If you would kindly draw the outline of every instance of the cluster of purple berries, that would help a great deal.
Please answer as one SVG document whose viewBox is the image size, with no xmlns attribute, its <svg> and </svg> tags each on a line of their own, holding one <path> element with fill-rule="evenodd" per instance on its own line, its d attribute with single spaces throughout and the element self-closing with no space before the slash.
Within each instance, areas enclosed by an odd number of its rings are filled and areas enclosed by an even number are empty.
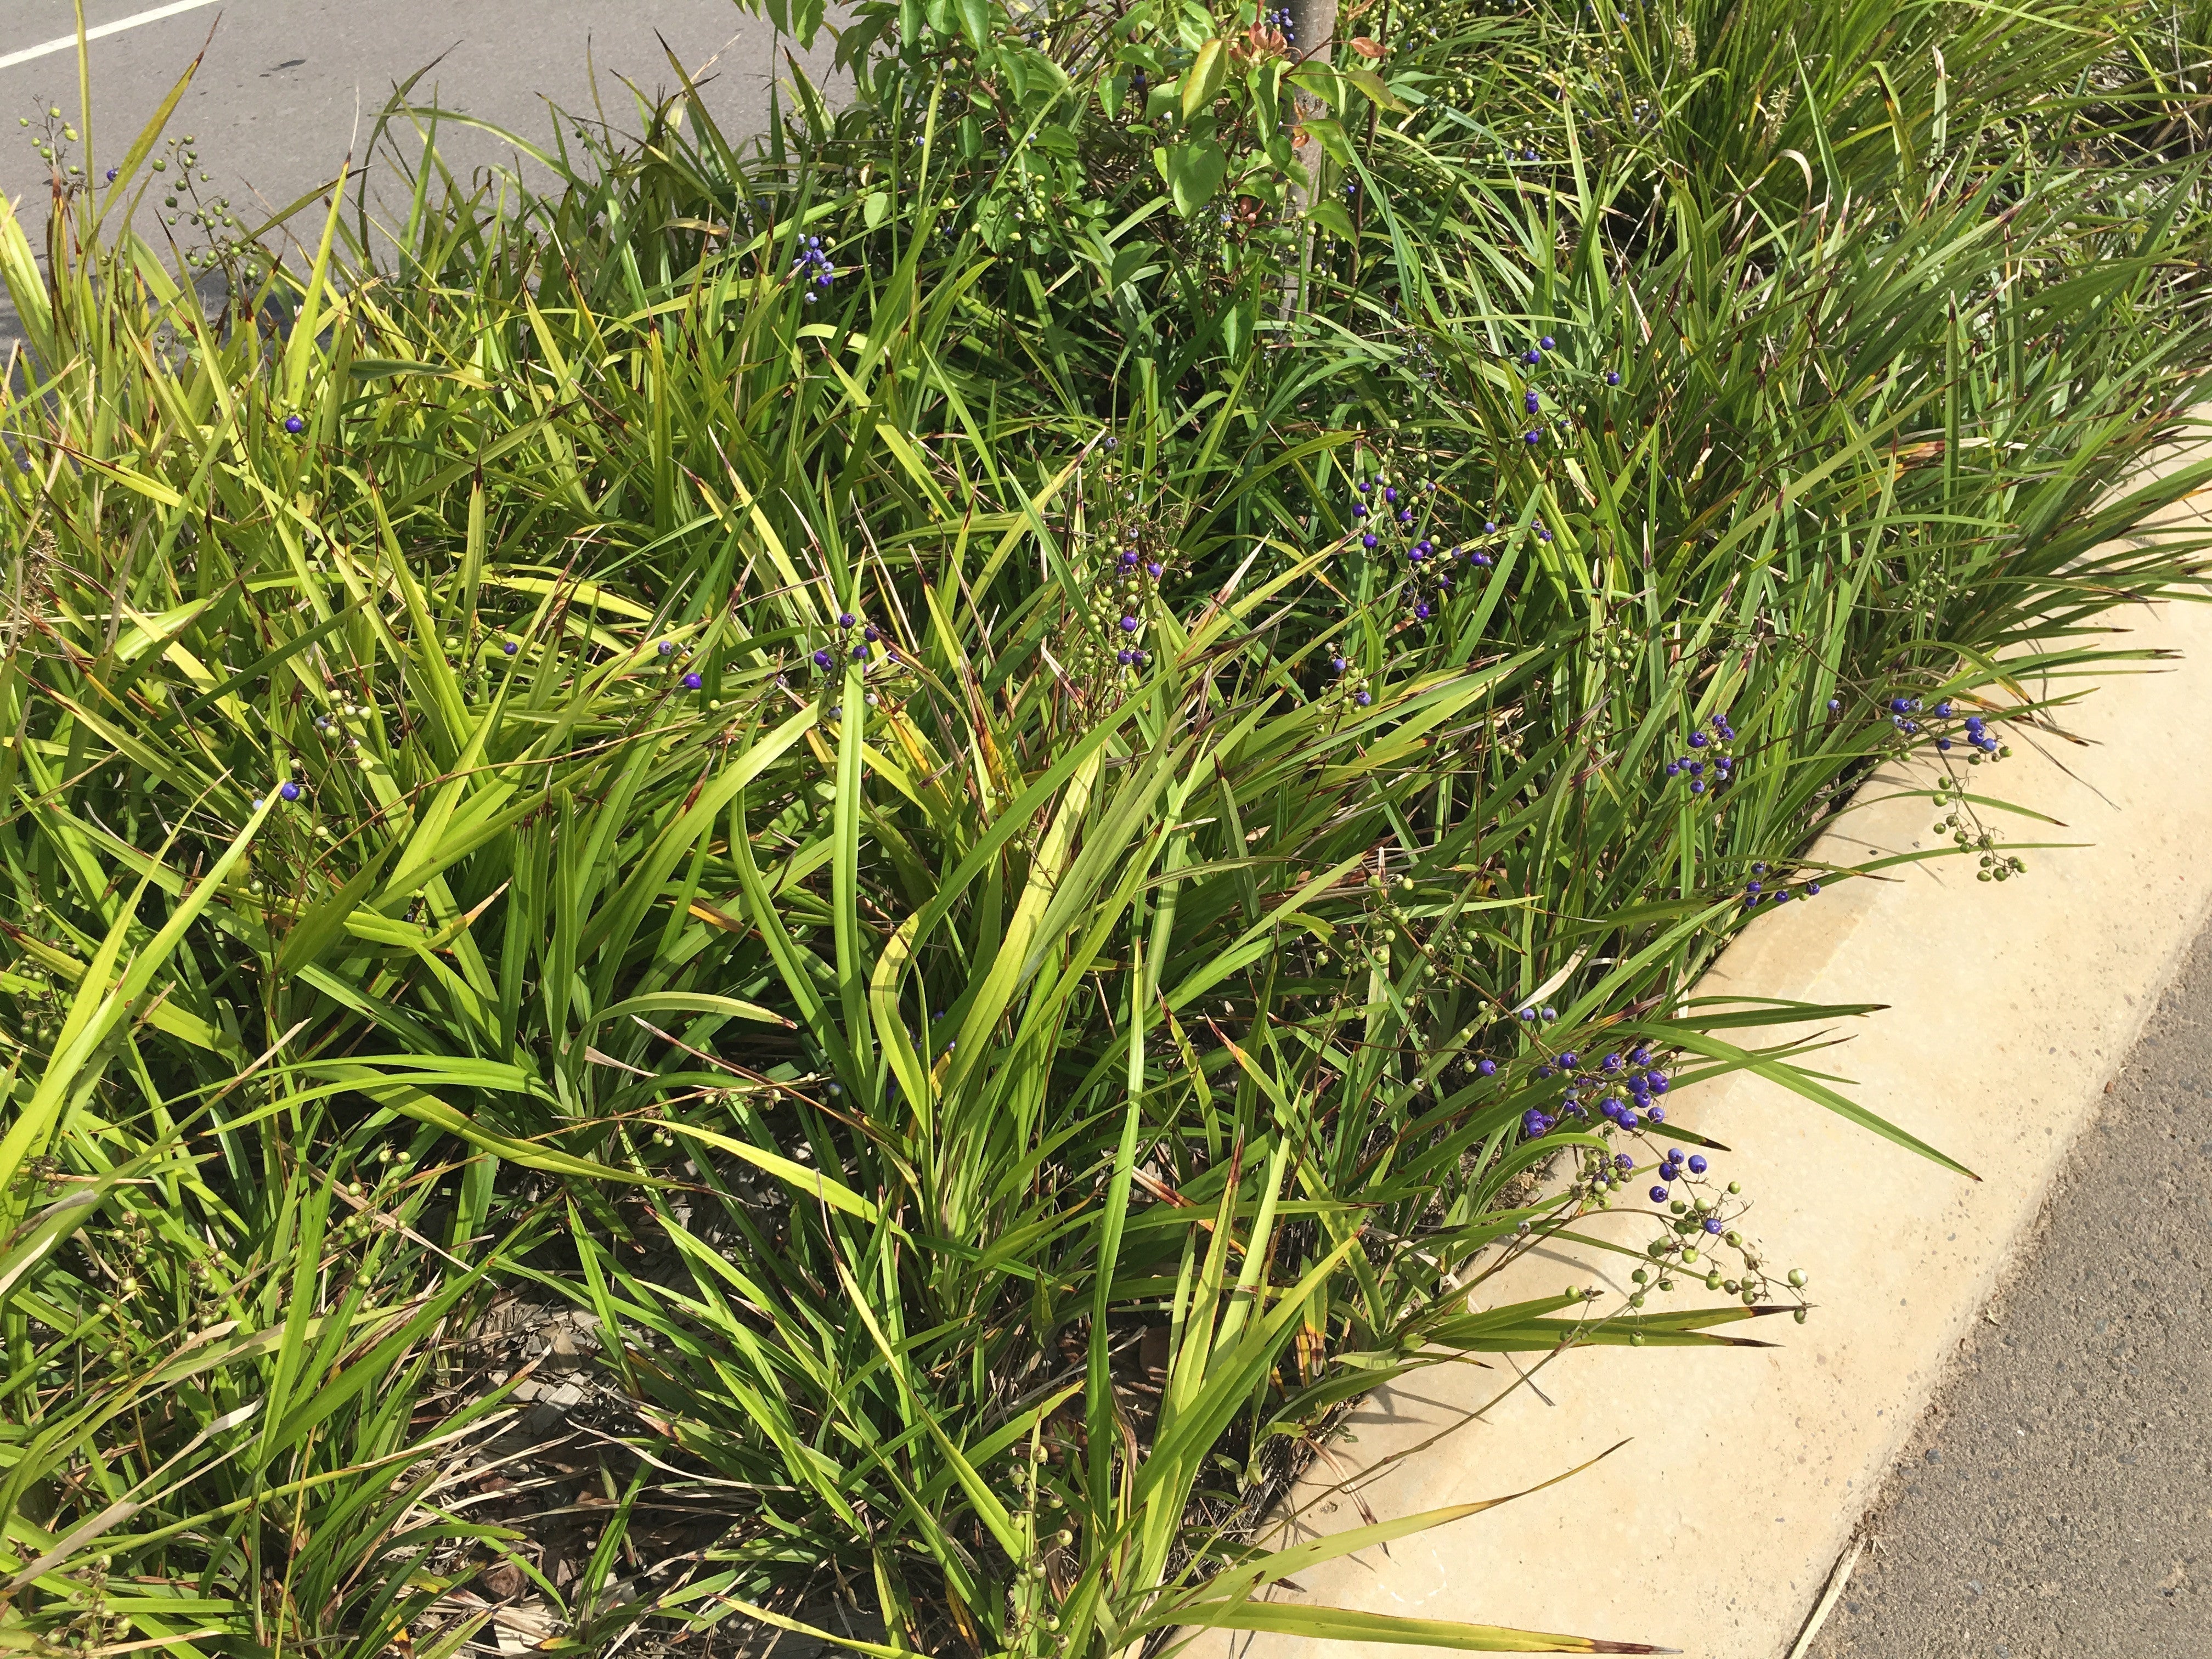
<svg viewBox="0 0 2212 1659">
<path fill-rule="evenodd" d="M 1978 763 L 1984 757 L 1996 757 L 2005 752 L 1996 738 L 1989 734 L 1985 722 L 1978 714 L 1966 714 L 1955 732 L 1941 732 L 1936 736 L 1936 745 L 1939 751 L 1948 753 L 1960 737 L 1976 752 L 1968 757 L 1971 763 Z M 1940 701 L 1932 712 L 1938 720 L 1950 720 L 1954 714 L 1952 703 Z M 1899 718 L 1896 705 L 1907 700 L 1901 698 L 1892 698 L 1893 720 Z M 1910 733 L 1917 729 L 1917 723 L 1905 723 L 1899 728 Z M 1921 705 L 1916 699 L 1910 706 L 1917 714 Z"/>
<path fill-rule="evenodd" d="M 1519 363 L 1530 373 L 1529 379 L 1546 366 L 1546 355 L 1557 349 L 1555 337 L 1547 335 L 1519 355 Z M 1522 391 L 1522 413 L 1530 417 L 1540 417 L 1544 407 L 1543 397 L 1536 386 L 1530 383 Z M 1542 444 L 1547 428 L 1540 421 L 1523 433 L 1523 442 L 1532 449 Z M 1618 368 L 1608 368 L 1601 377 L 1607 387 L 1619 387 L 1623 379 Z"/>
<path fill-rule="evenodd" d="M 801 282 L 805 288 L 805 301 L 812 304 L 820 294 L 828 292 L 837 270 L 817 237 L 809 237 L 805 240 L 799 258 L 794 263 L 792 272 L 793 278 Z"/>
<path fill-rule="evenodd" d="M 1144 647 L 1145 611 L 1158 595 L 1167 569 L 1165 552 L 1150 523 L 1133 520 L 1109 532 L 1103 550 L 1109 561 L 1095 583 L 1091 602 L 1091 618 L 1104 643 L 1097 647 L 1118 669 L 1130 673 L 1150 666 L 1153 654 Z"/>
<path fill-rule="evenodd" d="M 1109 434 L 1103 441 L 1085 488 L 1085 497 L 1097 505 L 1080 534 L 1091 574 L 1072 630 L 1053 647 L 1064 656 L 1062 665 L 1081 684 L 1126 684 L 1152 664 L 1153 653 L 1145 647 L 1148 614 L 1160 600 L 1174 550 L 1173 526 L 1158 520 L 1146 505 L 1153 498 L 1150 484 L 1126 471 L 1116 456 L 1117 441 Z"/>
<path fill-rule="evenodd" d="M 1378 547 L 1386 537 L 1411 538 L 1416 534 L 1416 523 L 1426 516 L 1426 498 L 1438 488 L 1433 481 L 1402 490 L 1395 483 L 1381 478 L 1359 478 L 1355 483 L 1356 497 L 1351 507 L 1352 516 L 1359 527 L 1361 544 L 1370 550 Z"/>
<path fill-rule="evenodd" d="M 1136 545 L 1124 545 L 1115 558 L 1114 569 L 1124 585 L 1124 607 L 1115 626 L 1122 641 L 1115 652 L 1116 663 L 1122 667 L 1149 666 L 1152 653 L 1139 647 L 1139 638 L 1143 624 L 1137 612 L 1148 584 L 1156 586 L 1164 574 L 1164 564 L 1156 557 L 1146 558 Z"/>
<path fill-rule="evenodd" d="M 300 799 L 302 793 L 301 786 L 296 781 L 288 779 L 279 785 L 275 792 L 280 799 L 287 803 L 295 802 Z M 258 811 L 265 805 L 265 798 L 252 798 L 252 807 Z"/>
<path fill-rule="evenodd" d="M 1403 552 L 1408 575 L 1401 620 L 1410 627 L 1425 624 L 1440 615 L 1458 581 L 1464 580 L 1460 561 L 1473 571 L 1494 568 L 1495 556 L 1482 546 L 1461 546 L 1437 521 L 1439 488 L 1434 480 L 1402 487 L 1384 476 L 1357 479 L 1351 512 L 1363 550 Z M 1496 522 L 1484 524 L 1485 538 L 1496 538 Z"/>
<path fill-rule="evenodd" d="M 1822 887 L 1818 880 L 1807 880 L 1796 890 L 1791 889 L 1784 879 L 1770 884 L 1760 879 L 1767 874 L 1767 866 L 1762 862 L 1755 862 L 1751 866 L 1752 878 L 1747 882 L 1744 891 L 1744 902 L 1747 908 L 1759 906 L 1762 902 L 1778 904 L 1788 902 L 1796 893 L 1808 898 L 1820 895 Z"/>
<path fill-rule="evenodd" d="M 1666 1121 L 1666 1109 L 1656 1100 L 1672 1086 L 1664 1073 L 1655 1066 L 1650 1049 L 1639 1047 L 1625 1057 L 1617 1052 L 1587 1067 L 1578 1054 L 1567 1051 L 1536 1070 L 1539 1080 L 1563 1075 L 1567 1080 L 1555 1114 L 1534 1107 L 1523 1113 L 1522 1128 L 1529 1139 L 1541 1138 L 1568 1116 L 1587 1121 L 1591 1109 L 1583 1100 L 1586 1092 L 1597 1095 L 1595 1109 L 1614 1129 L 1632 1133 Z"/>
<path fill-rule="evenodd" d="M 1297 43 L 1293 15 L 1287 7 L 1261 11 L 1260 21 L 1263 28 L 1271 29 L 1281 34 L 1286 46 L 1295 47 Z"/>
<path fill-rule="evenodd" d="M 1330 693 L 1337 698 L 1365 708 L 1372 704 L 1373 696 L 1366 673 L 1339 647 L 1331 647 L 1328 661 L 1334 678 Z"/>
<path fill-rule="evenodd" d="M 1738 762 L 1725 749 L 1738 736 L 1723 714 L 1715 714 L 1711 720 L 1711 731 L 1692 730 L 1686 740 L 1688 752 L 1666 763 L 1665 776 L 1686 780 L 1689 794 L 1702 796 L 1718 785 L 1735 781 Z"/>
<path fill-rule="evenodd" d="M 680 678 L 680 684 L 685 690 L 696 690 L 702 689 L 703 683 L 702 673 L 685 666 Z M 665 659 L 677 657 L 679 648 L 677 641 L 664 638 L 656 645 L 656 654 Z M 690 647 L 681 647 L 681 663 L 687 663 L 692 653 Z"/>
<path fill-rule="evenodd" d="M 1708 1167 L 1707 1160 L 1701 1155 L 1692 1155 L 1686 1159 L 1680 1148 L 1671 1148 L 1655 1172 L 1658 1183 L 1650 1188 L 1648 1195 L 1654 1204 L 1668 1202 L 1670 1195 L 1671 1183 L 1683 1177 L 1685 1168 L 1692 1176 L 1704 1174 Z M 1717 1233 L 1722 1230 L 1717 1218 L 1709 1218 L 1706 1231 Z"/>
<path fill-rule="evenodd" d="M 841 671 L 846 662 L 860 665 L 864 671 L 876 660 L 879 647 L 884 663 L 895 662 L 895 654 L 888 646 L 880 646 L 880 631 L 845 611 L 837 617 L 836 636 L 829 644 L 812 652 L 811 659 L 817 669 L 827 673 Z"/>
<path fill-rule="evenodd" d="M 1528 369 L 1535 370 L 1543 366 L 1544 354 L 1555 349 L 1555 337 L 1547 335 L 1522 354 L 1521 362 Z M 1542 402 L 1540 395 L 1534 386 L 1525 388 L 1522 396 L 1523 413 L 1534 418 L 1540 414 Z M 1523 442 L 1533 449 L 1540 445 L 1546 434 L 1546 428 L 1541 423 L 1530 427 L 1523 434 Z M 1534 159 L 1531 151 L 1528 159 Z"/>
</svg>

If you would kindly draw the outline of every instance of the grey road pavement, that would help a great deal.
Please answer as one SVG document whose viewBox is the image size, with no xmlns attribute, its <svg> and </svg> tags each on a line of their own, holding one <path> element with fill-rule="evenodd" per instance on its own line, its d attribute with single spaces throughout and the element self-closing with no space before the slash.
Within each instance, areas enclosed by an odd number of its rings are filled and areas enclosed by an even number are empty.
<svg viewBox="0 0 2212 1659">
<path fill-rule="evenodd" d="M 1811 1659 L 2201 1659 L 2212 1655 L 2212 934 L 2207 935 L 2156 1013 L 2051 1199 L 2017 1272 L 1953 1361 L 1936 1401 L 1868 1519 L 1868 1543 L 1811 1650 Z"/>
<path fill-rule="evenodd" d="M 787 41 L 731 0 L 220 0 L 138 22 L 89 44 L 94 169 L 118 158 L 197 52 L 205 58 L 173 114 L 170 131 L 194 137 L 210 191 L 230 197 L 240 216 L 289 203 L 336 177 L 396 85 L 430 64 L 411 94 L 542 143 L 554 132 L 547 101 L 626 131 L 635 131 L 634 88 L 648 95 L 680 86 L 667 54 L 704 76 L 702 99 L 715 120 L 737 135 L 759 130 L 773 82 L 788 78 Z M 58 106 L 72 122 L 81 118 L 75 46 L 10 64 L 6 60 L 75 32 L 71 0 L 0 0 L 0 190 L 39 228 L 51 195 L 51 169 L 33 148 L 38 116 Z M 466 168 L 515 161 L 514 151 L 485 135 L 447 128 L 441 147 Z M 94 29 L 161 11 L 175 0 L 87 0 L 86 23 Z M 827 77 L 831 46 L 826 35 L 801 60 L 817 78 Z"/>
</svg>

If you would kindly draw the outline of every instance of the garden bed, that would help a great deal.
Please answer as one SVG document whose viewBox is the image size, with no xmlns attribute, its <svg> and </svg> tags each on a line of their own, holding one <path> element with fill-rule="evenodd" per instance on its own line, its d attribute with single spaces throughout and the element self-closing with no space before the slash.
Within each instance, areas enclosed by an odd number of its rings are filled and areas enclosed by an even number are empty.
<svg viewBox="0 0 2212 1659">
<path fill-rule="evenodd" d="M 877 1652 L 1116 1653 L 1194 1624 L 1593 1650 L 1580 1638 L 1382 1622 L 1251 1599 L 1313 1560 L 1248 1547 L 1267 1497 L 1350 1401 L 1431 1361 L 1593 1344 L 1726 1367 L 1807 1306 L 1743 1214 L 1765 1176 L 1717 1168 L 1705 1105 L 1751 1072 L 1892 1156 L 1960 1168 L 1782 1037 L 1866 1004 L 1711 1006 L 1685 997 L 1744 926 L 1868 876 L 1815 839 L 1863 776 L 1907 757 L 1939 768 L 1956 870 L 2032 882 L 2040 828 L 2006 808 L 2010 749 L 2068 717 L 2050 686 L 2132 659 L 2114 608 L 2198 583 L 2195 543 L 2140 530 L 2212 466 L 2112 489 L 2165 437 L 2204 357 L 2195 94 L 2166 73 L 2158 14 L 2116 52 L 2103 9 L 1744 3 L 1588 16 L 1565 6 L 1363 13 L 1327 62 L 1247 13 L 862 4 L 840 43 L 857 95 L 738 147 L 687 91 L 622 140 L 564 117 L 550 193 L 471 194 L 390 111 L 372 147 L 422 182 L 400 223 L 341 198 L 275 228 L 210 223 L 184 272 L 100 235 L 101 191 L 191 200 L 188 147 L 151 131 L 48 234 L 0 219 L 0 268 L 31 343 L 0 490 L 8 536 L 0 977 L 15 1081 L 1 1137 L 7 1617 L 39 1642 L 449 1651 L 507 1645 L 494 1604 L 526 1602 L 557 1651 L 790 1627 Z M 1467 1310 L 1480 1274 L 1632 1208 L 1667 1286 Z M 495 1465 L 548 1403 L 546 1376 L 479 1350 L 503 1299 L 570 1311 L 556 1402 L 589 1431 L 510 1494 Z M 177 279 L 213 266 L 294 325 L 209 327 Z M 1438 1520 L 1377 1514 L 1368 1542 Z"/>
</svg>

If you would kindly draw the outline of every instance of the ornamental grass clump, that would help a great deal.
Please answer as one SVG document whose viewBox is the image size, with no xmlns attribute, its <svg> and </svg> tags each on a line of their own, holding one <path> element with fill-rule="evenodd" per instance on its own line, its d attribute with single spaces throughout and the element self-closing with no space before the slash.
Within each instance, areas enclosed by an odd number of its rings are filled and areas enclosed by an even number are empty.
<svg viewBox="0 0 2212 1659">
<path fill-rule="evenodd" d="M 1808 1315 L 1807 1266 L 1771 1260 L 1756 1230 L 1757 1158 L 1699 1130 L 1700 1085 L 1748 1067 L 1915 1154 L 1962 1166 L 1814 1071 L 1781 1030 L 1869 1012 L 1693 998 L 1728 939 L 1863 872 L 1814 859 L 1816 834 L 1877 766 L 1911 760 L 1956 852 L 1996 882 L 2026 863 L 1986 769 L 2029 735 L 2059 737 L 2077 683 L 2138 663 L 2108 613 L 2198 585 L 2197 549 L 2148 522 L 2212 465 L 2142 480 L 2208 356 L 2198 295 L 2204 193 L 2167 85 L 2128 82 L 2071 0 L 1974 15 L 1934 58 L 1937 6 L 1442 7 L 1310 55 L 1279 16 L 1150 3 L 1116 12 L 910 3 L 857 6 L 838 44 L 854 95 L 836 108 L 804 82 L 757 143 L 725 134 L 696 84 L 636 106 L 634 140 L 566 115 L 536 155 L 554 183 L 451 179 L 433 112 L 395 100 L 372 148 L 412 189 L 328 198 L 182 254 L 118 226 L 166 190 L 159 123 L 112 164 L 58 128 L 47 230 L 0 216 L 0 270 L 28 340 L 6 392 L 0 747 L 0 1616 L 20 1644 L 455 1651 L 498 1638 L 594 1653 L 746 1620 L 885 1653 L 1122 1654 L 1192 1625 L 1527 1650 L 1640 1651 L 1632 1643 L 1357 1614 L 1258 1599 L 1305 1564 L 1474 1512 L 1389 1517 L 1283 1552 L 1260 1543 L 1267 1510 L 1352 1399 L 1432 1365 L 1598 1344 L 1729 1349 Z M 1564 1230 L 1601 1226 L 1631 1284 L 1491 1305 L 1497 1276 Z M 185 280 L 208 259 L 233 285 L 211 319 Z"/>
</svg>

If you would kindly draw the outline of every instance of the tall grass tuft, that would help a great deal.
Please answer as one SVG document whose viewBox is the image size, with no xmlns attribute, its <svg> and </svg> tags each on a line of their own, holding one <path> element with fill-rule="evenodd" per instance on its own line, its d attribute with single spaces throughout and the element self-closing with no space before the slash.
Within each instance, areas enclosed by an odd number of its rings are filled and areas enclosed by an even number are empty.
<svg viewBox="0 0 2212 1659">
<path fill-rule="evenodd" d="M 0 1624 L 30 1648 L 489 1651 L 497 1619 L 563 1652 L 763 1624 L 872 1653 L 1118 1654 L 1200 1625 L 1498 1650 L 1645 1651 L 1632 1643 L 1270 1604 L 1257 1592 L 1311 1561 L 1474 1515 L 1485 1500 L 1266 1553 L 1257 1522 L 1348 1401 L 1424 1366 L 1595 1343 L 1729 1348 L 1806 1317 L 1804 1289 L 1740 1226 L 1747 1169 L 1695 1128 L 1698 1082 L 1747 1067 L 1966 1177 L 1974 1148 L 1929 1146 L 1763 1033 L 1839 1009 L 1687 1000 L 1700 969 L 1765 911 L 1867 873 L 1808 864 L 1814 834 L 1884 757 L 1931 757 L 1947 844 L 1993 884 L 2039 878 L 2045 829 L 1986 776 L 2019 741 L 2063 742 L 2069 700 L 2141 661 L 2114 613 L 2202 585 L 2196 546 L 2142 526 L 2212 465 L 2136 483 L 2145 453 L 2178 434 L 2201 365 L 2203 188 L 2156 17 L 2136 17 L 2136 82 L 2112 76 L 2107 7 L 1735 3 L 1382 9 L 1327 59 L 1304 57 L 1272 14 L 866 2 L 839 37 L 857 95 L 836 110 L 805 82 L 762 140 L 721 132 L 695 87 L 636 110 L 634 138 L 566 115 L 535 155 L 555 185 L 457 179 L 439 159 L 440 115 L 394 100 L 373 148 L 410 188 L 395 217 L 362 185 L 173 262 L 118 210 L 167 208 L 182 150 L 155 124 L 37 228 L 0 216 L 0 270 L 29 339 L 7 392 L 0 939 L 9 1091 L 0 1135 Z M 1475 1310 L 1501 1266 L 1606 1208 L 1650 1214 L 1638 1286 Z M 597 1344 L 574 1385 L 499 1346 L 516 1304 Z M 234 285 L 212 319 L 185 283 L 204 265 Z"/>
</svg>

